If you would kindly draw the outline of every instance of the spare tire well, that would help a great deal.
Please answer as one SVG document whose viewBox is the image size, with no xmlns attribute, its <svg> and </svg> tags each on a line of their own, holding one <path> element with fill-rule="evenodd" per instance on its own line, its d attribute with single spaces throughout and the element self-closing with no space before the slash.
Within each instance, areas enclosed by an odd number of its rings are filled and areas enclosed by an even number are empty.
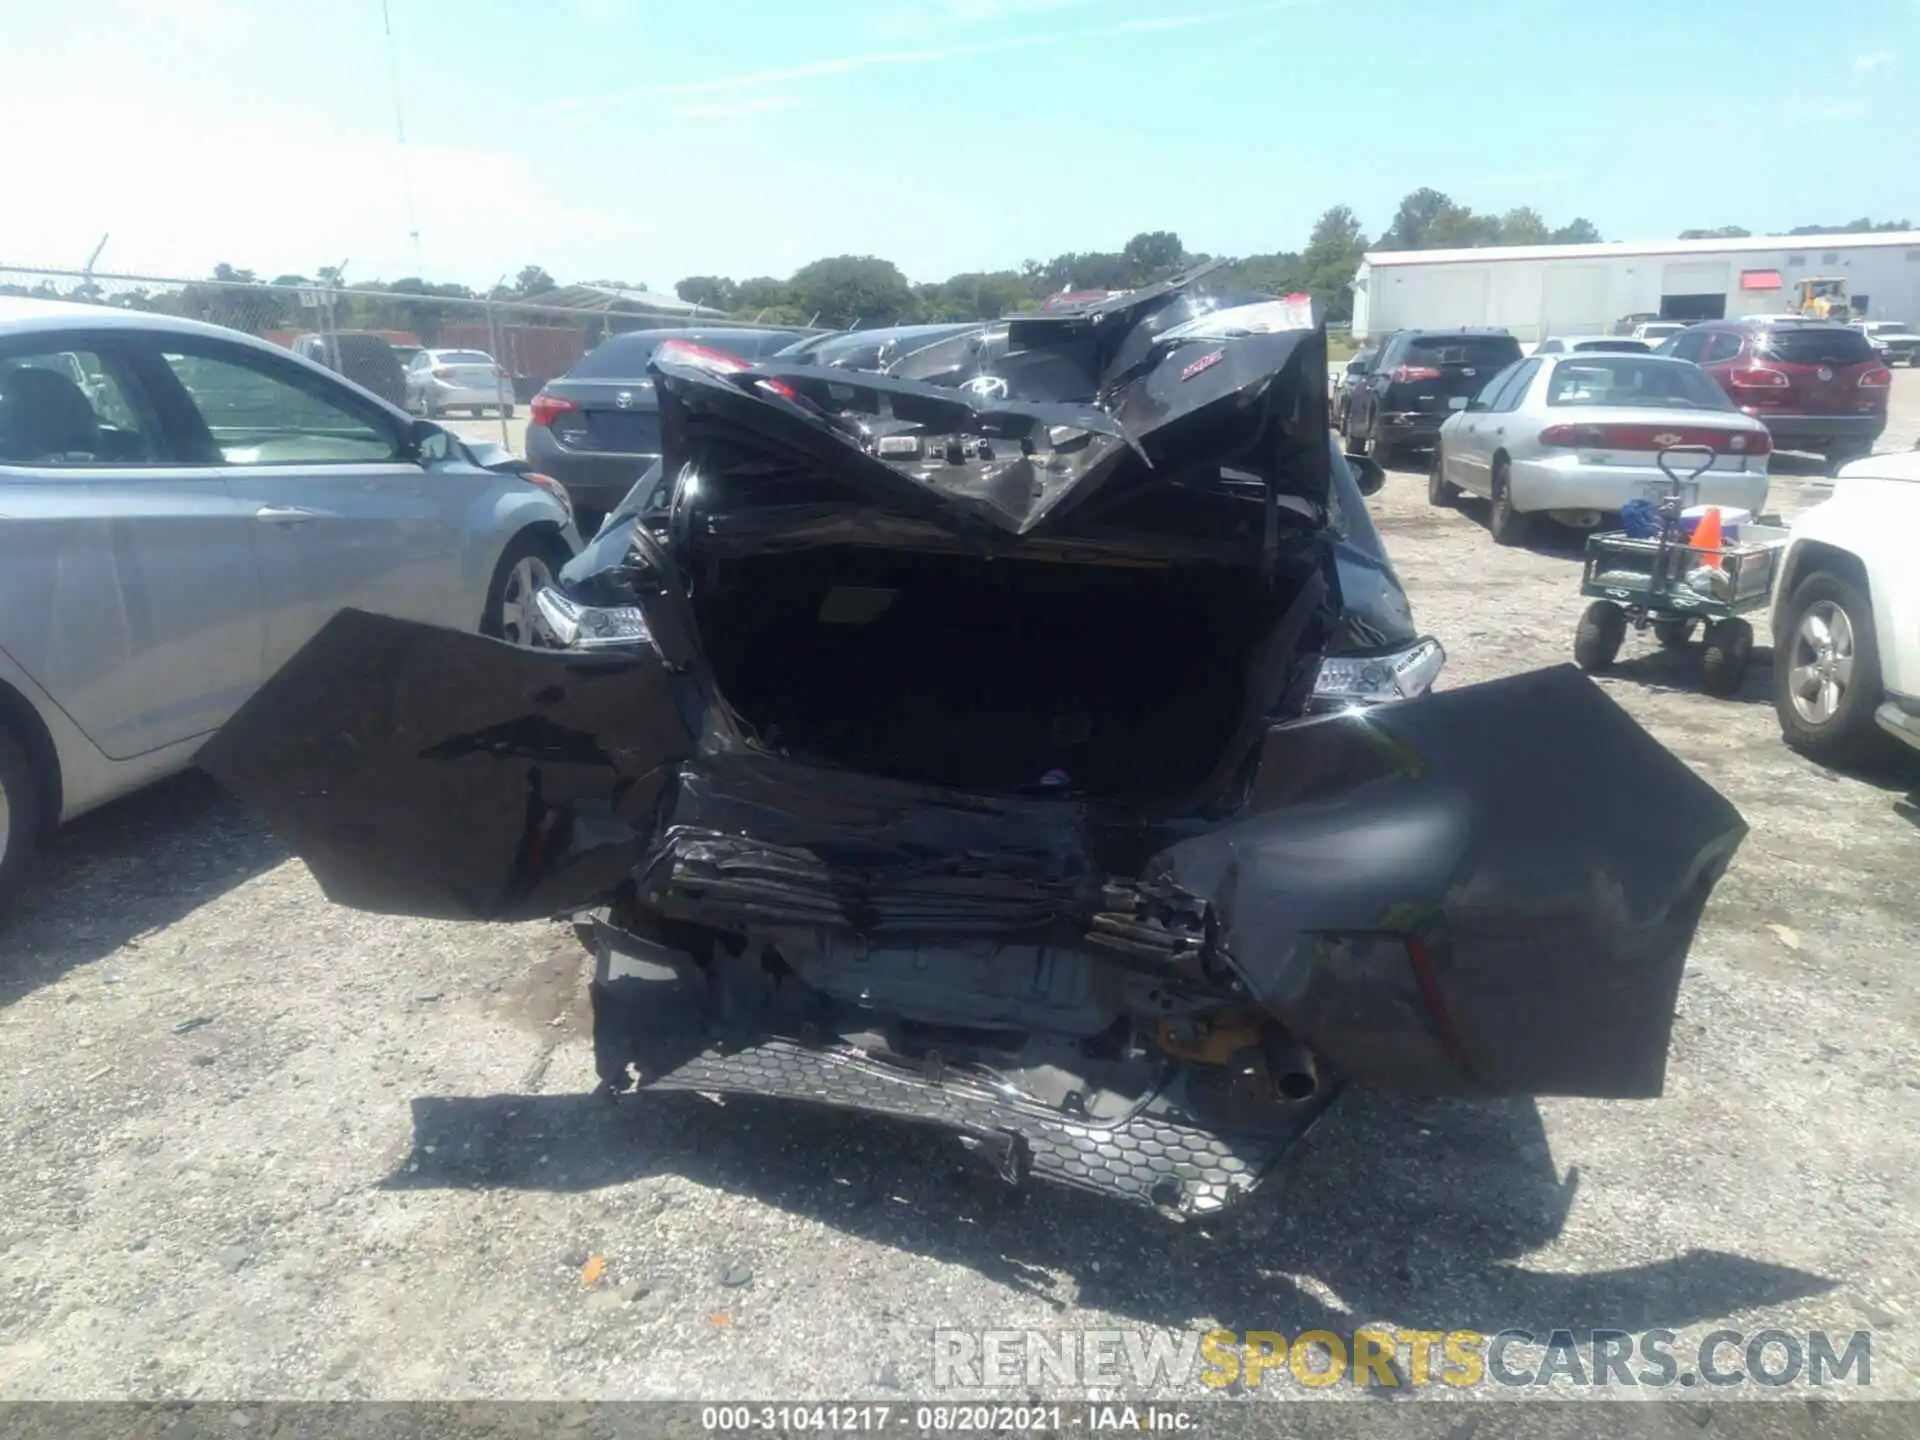
<svg viewBox="0 0 1920 1440">
<path fill-rule="evenodd" d="M 43 826 L 49 830 L 56 824 L 64 808 L 64 804 L 58 758 L 51 736 L 34 707 L 15 689 L 0 681 L 0 728 L 12 734 L 26 754 L 38 783 Z"/>
</svg>

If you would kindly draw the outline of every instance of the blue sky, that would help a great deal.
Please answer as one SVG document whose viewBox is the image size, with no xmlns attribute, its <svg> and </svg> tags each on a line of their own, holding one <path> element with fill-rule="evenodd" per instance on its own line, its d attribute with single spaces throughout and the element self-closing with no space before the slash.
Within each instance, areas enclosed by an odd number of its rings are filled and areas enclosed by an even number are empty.
<svg viewBox="0 0 1920 1440">
<path fill-rule="evenodd" d="M 919 281 L 1079 249 L 1114 249 L 1138 229 L 1173 228 L 1192 249 L 1231 254 L 1299 247 L 1319 211 L 1346 202 L 1377 236 L 1404 192 L 1427 183 L 1480 210 L 1533 204 L 1554 224 L 1584 213 L 1611 239 L 1666 237 L 1685 227 L 1736 223 L 1756 229 L 1920 212 L 1920 0 L 1858 0 L 1825 8 L 1779 0 L 893 0 L 391 0 L 424 273 L 482 287 L 532 261 L 563 279 L 616 278 L 666 288 L 686 273 L 781 274 L 825 253 L 878 253 Z M 272 275 L 347 260 L 349 281 L 416 271 L 378 0 L 83 0 L 77 9 L 43 0 L 0 0 L 0 133 L 9 136 L 9 202 L 0 212 L 0 263 L 76 267 L 106 231 L 102 268 L 198 274 L 221 260 Z"/>
</svg>

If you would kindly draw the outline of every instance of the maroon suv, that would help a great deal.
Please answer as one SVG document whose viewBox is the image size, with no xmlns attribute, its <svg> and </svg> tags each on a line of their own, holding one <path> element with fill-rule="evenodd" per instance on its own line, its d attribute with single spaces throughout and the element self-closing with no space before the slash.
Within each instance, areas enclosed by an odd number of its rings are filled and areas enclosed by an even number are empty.
<svg viewBox="0 0 1920 1440">
<path fill-rule="evenodd" d="M 1869 452 L 1887 424 L 1891 374 L 1864 335 L 1841 325 L 1809 322 L 1718 321 L 1695 325 L 1665 341 L 1659 351 L 1695 362 L 1708 371 L 1741 411 L 1767 424 L 1776 449 L 1820 452 L 1833 466 Z"/>
</svg>

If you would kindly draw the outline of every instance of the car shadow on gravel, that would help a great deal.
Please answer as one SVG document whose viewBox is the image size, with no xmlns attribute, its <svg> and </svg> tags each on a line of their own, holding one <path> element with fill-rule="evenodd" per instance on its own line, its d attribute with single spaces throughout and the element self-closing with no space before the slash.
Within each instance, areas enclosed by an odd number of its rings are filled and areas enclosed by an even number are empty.
<svg viewBox="0 0 1920 1440">
<path fill-rule="evenodd" d="M 1756 644 L 1750 667 L 1739 690 L 1728 696 L 1706 697 L 1703 688 L 1703 649 L 1697 633 L 1688 645 L 1669 649 L 1658 644 L 1649 633 L 1641 637 L 1630 629 L 1621 655 L 1605 673 L 1608 677 L 1633 683 L 1649 691 L 1692 694 L 1704 698 L 1717 698 L 1721 703 L 1772 706 L 1772 647 Z M 1571 653 L 1572 636 L 1567 639 Z"/>
<path fill-rule="evenodd" d="M 244 807 L 199 772 L 185 772 L 85 816 L 57 831 L 0 917 L 0 1005 L 9 1004 L 78 967 L 116 953 L 286 859 L 287 851 L 248 814 Z"/>
<path fill-rule="evenodd" d="M 1253 1196 L 1215 1223 L 1180 1226 L 1136 1205 L 1038 1182 L 1013 1191 L 983 1171 L 943 1131 L 789 1102 L 729 1097 L 723 1105 L 692 1095 L 423 1097 L 413 1100 L 414 1149 L 385 1187 L 583 1191 L 671 1175 L 809 1218 L 860 1239 L 959 1265 L 1063 1308 L 1072 1303 L 1179 1330 L 1207 1318 L 1228 1329 L 1343 1330 L 1379 1317 L 1423 1329 L 1671 1328 L 1823 1293 L 1837 1281 L 1721 1251 L 1695 1251 L 1650 1263 L 1572 1273 L 1528 1269 L 1515 1262 L 1560 1234 L 1579 1185 L 1578 1173 L 1557 1174 L 1538 1111 L 1531 1102 L 1399 1102 L 1350 1090 Z M 644 1244 L 645 1200 L 636 1200 L 636 1243 Z"/>
</svg>

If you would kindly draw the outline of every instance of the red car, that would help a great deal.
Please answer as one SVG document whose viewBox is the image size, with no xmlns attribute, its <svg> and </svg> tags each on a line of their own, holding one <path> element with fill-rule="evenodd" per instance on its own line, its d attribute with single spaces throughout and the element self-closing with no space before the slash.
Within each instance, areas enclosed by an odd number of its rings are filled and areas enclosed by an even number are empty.
<svg viewBox="0 0 1920 1440">
<path fill-rule="evenodd" d="M 1718 321 L 1695 325 L 1665 341 L 1659 351 L 1700 364 L 1744 412 L 1768 425 L 1776 449 L 1820 452 L 1832 466 L 1869 453 L 1886 426 L 1892 375 L 1863 334 L 1841 325 L 1809 322 Z"/>
</svg>

